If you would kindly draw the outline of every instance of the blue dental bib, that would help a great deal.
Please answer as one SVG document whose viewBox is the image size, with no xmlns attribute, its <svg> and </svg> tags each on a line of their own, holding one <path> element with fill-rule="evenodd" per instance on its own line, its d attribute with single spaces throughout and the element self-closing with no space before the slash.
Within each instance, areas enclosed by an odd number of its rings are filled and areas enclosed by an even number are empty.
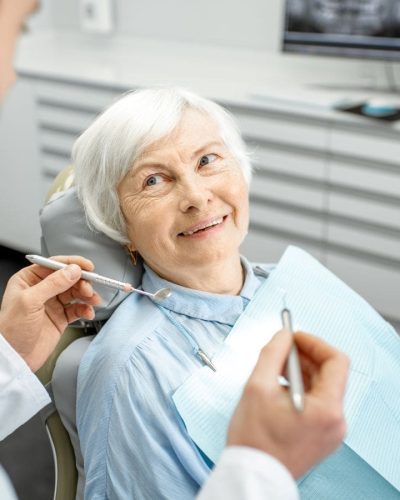
<svg viewBox="0 0 400 500">
<path fill-rule="evenodd" d="M 217 369 L 215 373 L 205 366 L 192 375 L 175 393 L 173 397 L 177 409 L 192 439 L 207 457 L 215 463 L 223 450 L 228 425 L 244 385 L 256 362 L 260 349 L 280 327 L 279 321 L 283 295 L 286 291 L 286 301 L 292 312 L 295 328 L 314 333 L 348 354 L 351 360 L 350 376 L 345 399 L 345 410 L 348 432 L 345 442 L 337 452 L 309 472 L 299 483 L 302 499 L 366 499 L 371 500 L 400 498 L 400 339 L 394 330 L 367 302 L 307 253 L 295 247 L 289 247 L 276 268 L 258 291 L 236 323 L 225 342 L 225 348 L 212 360 Z"/>
</svg>

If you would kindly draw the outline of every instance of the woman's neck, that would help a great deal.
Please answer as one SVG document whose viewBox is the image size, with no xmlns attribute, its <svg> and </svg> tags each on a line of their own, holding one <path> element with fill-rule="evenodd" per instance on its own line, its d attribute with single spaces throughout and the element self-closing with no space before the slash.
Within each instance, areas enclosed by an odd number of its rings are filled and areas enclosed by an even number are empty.
<svg viewBox="0 0 400 500">
<path fill-rule="evenodd" d="M 233 295 L 238 295 L 242 289 L 245 278 L 245 273 L 240 260 L 240 256 L 238 255 L 233 258 L 222 261 L 224 262 L 207 263 L 202 266 L 197 265 L 192 268 L 181 268 L 174 271 L 173 273 L 165 272 L 153 268 L 153 270 L 163 278 L 181 286 L 192 289 L 211 293 Z"/>
</svg>

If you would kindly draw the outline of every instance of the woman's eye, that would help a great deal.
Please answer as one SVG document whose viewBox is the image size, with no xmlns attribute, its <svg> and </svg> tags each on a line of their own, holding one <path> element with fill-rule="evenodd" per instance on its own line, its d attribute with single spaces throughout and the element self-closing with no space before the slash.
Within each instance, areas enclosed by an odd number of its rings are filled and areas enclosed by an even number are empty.
<svg viewBox="0 0 400 500">
<path fill-rule="evenodd" d="M 146 187 L 150 187 L 155 185 L 162 181 L 163 179 L 164 178 L 160 175 L 150 175 L 145 181 L 145 183 L 144 183 Z"/>
<path fill-rule="evenodd" d="M 203 156 L 202 156 L 199 163 L 200 166 L 204 166 L 216 160 L 217 159 L 217 155 L 213 154 L 208 154 Z"/>
</svg>

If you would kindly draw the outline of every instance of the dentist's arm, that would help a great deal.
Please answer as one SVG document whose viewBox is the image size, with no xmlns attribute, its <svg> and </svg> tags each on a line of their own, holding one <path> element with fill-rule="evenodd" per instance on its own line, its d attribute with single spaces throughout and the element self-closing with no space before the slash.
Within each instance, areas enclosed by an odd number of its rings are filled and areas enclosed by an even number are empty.
<svg viewBox="0 0 400 500">
<path fill-rule="evenodd" d="M 343 401 L 348 371 L 348 360 L 346 356 L 316 337 L 303 333 L 295 333 L 296 344 L 299 351 L 305 385 L 305 407 L 303 413 L 297 413 L 293 408 L 286 389 L 278 385 L 278 375 L 282 374 L 292 340 L 289 332 L 282 330 L 262 350 L 257 364 L 246 386 L 230 425 L 226 449 L 200 494 L 197 500 L 213 500 L 219 498 L 241 499 L 292 500 L 299 498 L 294 479 L 299 477 L 336 449 L 344 438 L 346 426 L 343 415 Z"/>
</svg>

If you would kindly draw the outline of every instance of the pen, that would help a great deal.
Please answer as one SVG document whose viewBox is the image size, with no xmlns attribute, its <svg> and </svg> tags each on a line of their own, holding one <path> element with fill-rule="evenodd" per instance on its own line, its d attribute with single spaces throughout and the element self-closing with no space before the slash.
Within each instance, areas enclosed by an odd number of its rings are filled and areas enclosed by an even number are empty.
<svg viewBox="0 0 400 500">
<path fill-rule="evenodd" d="M 287 374 L 290 384 L 289 389 L 292 402 L 295 410 L 299 412 L 303 411 L 304 405 L 304 389 L 298 353 L 295 343 L 293 341 L 289 354 L 287 364 Z M 288 308 L 285 307 L 281 312 L 282 323 L 284 328 L 293 333 L 291 314 Z"/>
<path fill-rule="evenodd" d="M 86 280 L 128 293 L 134 291 L 143 295 L 146 295 L 157 300 L 161 300 L 170 296 L 171 292 L 170 288 L 163 288 L 154 293 L 147 292 L 133 287 L 131 284 L 118 281 L 95 273 L 82 270 L 81 277 Z M 51 259 L 36 255 L 25 255 L 26 259 L 32 263 L 55 270 L 59 270 L 67 267 L 67 264 L 62 263 Z"/>
</svg>

